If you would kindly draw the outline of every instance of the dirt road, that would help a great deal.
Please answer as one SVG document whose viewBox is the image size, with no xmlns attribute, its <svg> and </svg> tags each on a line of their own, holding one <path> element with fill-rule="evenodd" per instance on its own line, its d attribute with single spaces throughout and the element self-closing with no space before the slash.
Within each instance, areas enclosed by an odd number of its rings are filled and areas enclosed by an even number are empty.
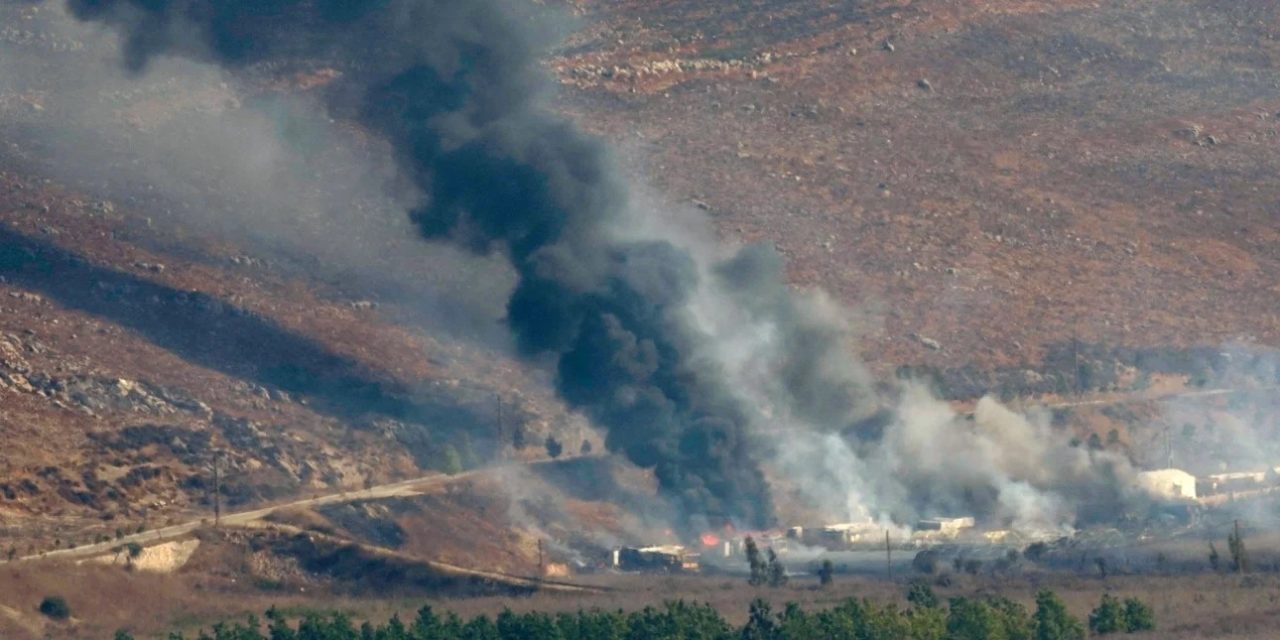
<svg viewBox="0 0 1280 640">
<path fill-rule="evenodd" d="M 514 463 L 477 469 L 453 475 L 435 474 L 372 487 L 361 490 L 343 491 L 225 515 L 220 518 L 220 524 L 226 526 L 244 526 L 260 520 L 275 512 L 296 507 L 309 507 L 354 501 L 418 495 L 425 489 L 513 467 L 547 464 L 585 456 L 567 456 L 555 461 L 537 461 L 526 463 Z M 153 529 L 104 542 L 48 551 L 14 559 L 18 562 L 54 558 L 66 559 L 92 556 L 110 553 L 113 549 L 132 542 L 143 544 L 187 535 L 200 528 L 212 524 L 212 514 L 184 523 Z"/>
</svg>

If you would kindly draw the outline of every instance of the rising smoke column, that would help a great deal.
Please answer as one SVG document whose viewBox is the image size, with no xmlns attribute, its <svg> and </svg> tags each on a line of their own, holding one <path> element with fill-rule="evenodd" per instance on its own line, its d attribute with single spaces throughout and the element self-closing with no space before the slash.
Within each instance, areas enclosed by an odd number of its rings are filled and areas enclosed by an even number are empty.
<svg viewBox="0 0 1280 640">
<path fill-rule="evenodd" d="M 689 251 L 664 240 L 622 241 L 615 232 L 628 212 L 628 191 L 603 144 L 543 108 L 540 99 L 549 82 L 537 66 L 545 43 L 529 14 L 500 0 L 68 0 L 74 16 L 120 29 L 126 66 L 141 71 L 155 55 L 183 56 L 230 67 L 321 59 L 341 65 L 345 77 L 330 90 L 330 109 L 387 136 L 403 170 L 425 193 L 424 204 L 409 214 L 427 238 L 446 238 L 478 252 L 503 251 L 520 277 L 508 305 L 507 320 L 524 355 L 554 359 L 560 395 L 606 428 L 608 448 L 655 472 L 662 488 L 691 527 L 733 521 L 750 526 L 767 525 L 773 509 L 748 436 L 749 420 L 715 361 L 697 356 L 701 335 L 686 310 L 705 274 Z"/>
</svg>

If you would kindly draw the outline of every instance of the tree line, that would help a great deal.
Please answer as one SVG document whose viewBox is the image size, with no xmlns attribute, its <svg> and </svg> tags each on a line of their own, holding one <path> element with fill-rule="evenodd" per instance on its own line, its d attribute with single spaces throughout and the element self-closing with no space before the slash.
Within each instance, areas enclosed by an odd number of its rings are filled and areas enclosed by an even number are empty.
<svg viewBox="0 0 1280 640">
<path fill-rule="evenodd" d="M 580 610 L 575 613 L 517 613 L 507 610 L 493 618 L 483 615 L 464 620 L 452 612 L 441 614 L 424 605 L 408 623 L 395 616 L 384 624 L 356 623 L 343 612 L 313 613 L 294 619 L 273 608 L 266 612 L 265 622 L 253 617 L 243 621 L 215 624 L 209 631 L 200 631 L 193 640 L 745 640 L 1084 640 L 1086 624 L 1070 614 L 1058 596 L 1047 589 L 1036 594 L 1034 611 L 1010 599 L 953 597 L 944 605 L 925 584 L 915 584 L 909 593 L 909 606 L 881 605 L 868 600 L 850 598 L 831 608 L 810 612 L 793 603 L 775 612 L 769 603 L 759 598 L 750 604 L 748 620 L 741 626 L 730 625 L 711 605 L 673 601 L 635 611 Z M 1129 633 L 1155 628 L 1151 608 L 1134 598 L 1120 601 L 1108 594 L 1089 616 L 1088 627 L 1094 634 Z M 114 640 L 134 640 L 128 630 L 119 630 Z M 189 640 L 182 633 L 171 633 L 167 640 Z"/>
</svg>

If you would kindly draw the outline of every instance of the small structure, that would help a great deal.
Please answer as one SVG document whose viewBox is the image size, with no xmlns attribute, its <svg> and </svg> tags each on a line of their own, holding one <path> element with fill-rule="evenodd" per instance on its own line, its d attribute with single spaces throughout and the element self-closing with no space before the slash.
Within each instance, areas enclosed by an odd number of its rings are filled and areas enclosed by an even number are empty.
<svg viewBox="0 0 1280 640">
<path fill-rule="evenodd" d="M 1196 488 L 1198 496 L 1202 497 L 1217 494 L 1254 491 L 1261 490 L 1271 484 L 1268 480 L 1268 471 L 1258 471 L 1256 472 L 1236 472 L 1213 474 L 1198 479 Z M 1275 474 L 1274 470 L 1270 473 Z"/>
<path fill-rule="evenodd" d="M 1138 487 L 1144 490 L 1154 498 L 1167 501 L 1195 500 L 1197 496 L 1197 482 L 1195 476 L 1183 470 L 1171 468 L 1139 472 L 1136 479 Z"/>
<path fill-rule="evenodd" d="M 804 543 L 835 550 L 847 549 L 851 546 L 862 544 L 878 543 L 883 535 L 883 528 L 878 524 L 867 522 L 857 522 L 855 523 L 839 523 L 826 525 L 815 531 L 806 531 L 807 536 L 801 538 Z"/>
<path fill-rule="evenodd" d="M 664 545 L 647 547 L 626 547 L 615 550 L 613 554 L 613 567 L 626 571 L 671 572 L 691 571 L 695 572 L 699 570 L 698 556 L 687 551 L 685 547 L 678 545 Z"/>
<path fill-rule="evenodd" d="M 925 532 L 932 532 L 937 535 L 955 536 L 964 530 L 973 528 L 976 523 L 975 518 L 967 516 L 965 517 L 940 517 L 921 520 L 916 525 L 916 531 Z"/>
</svg>

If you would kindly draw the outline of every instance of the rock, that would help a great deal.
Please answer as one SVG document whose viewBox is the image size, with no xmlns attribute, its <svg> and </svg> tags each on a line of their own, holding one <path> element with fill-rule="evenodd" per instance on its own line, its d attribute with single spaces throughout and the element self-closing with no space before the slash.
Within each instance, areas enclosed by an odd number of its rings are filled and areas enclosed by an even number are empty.
<svg viewBox="0 0 1280 640">
<path fill-rule="evenodd" d="M 355 310 L 361 311 L 378 309 L 379 305 L 377 302 L 364 300 L 365 301 L 355 301 L 350 303 L 350 307 Z"/>
<path fill-rule="evenodd" d="M 154 273 L 162 273 L 166 270 L 166 265 L 159 263 L 150 263 L 141 261 L 133 263 L 133 267 Z"/>
<path fill-rule="evenodd" d="M 938 351 L 942 350 L 941 344 L 937 341 L 931 338 L 923 336 L 919 336 L 920 342 L 926 347 L 931 350 Z"/>
<path fill-rule="evenodd" d="M 933 88 L 929 80 L 925 78 L 922 78 L 917 81 L 917 86 L 922 89 L 926 91 L 932 91 Z"/>
<path fill-rule="evenodd" d="M 884 50 L 887 52 L 895 52 L 895 47 L 891 41 L 887 40 L 882 44 L 883 51 Z"/>
</svg>

